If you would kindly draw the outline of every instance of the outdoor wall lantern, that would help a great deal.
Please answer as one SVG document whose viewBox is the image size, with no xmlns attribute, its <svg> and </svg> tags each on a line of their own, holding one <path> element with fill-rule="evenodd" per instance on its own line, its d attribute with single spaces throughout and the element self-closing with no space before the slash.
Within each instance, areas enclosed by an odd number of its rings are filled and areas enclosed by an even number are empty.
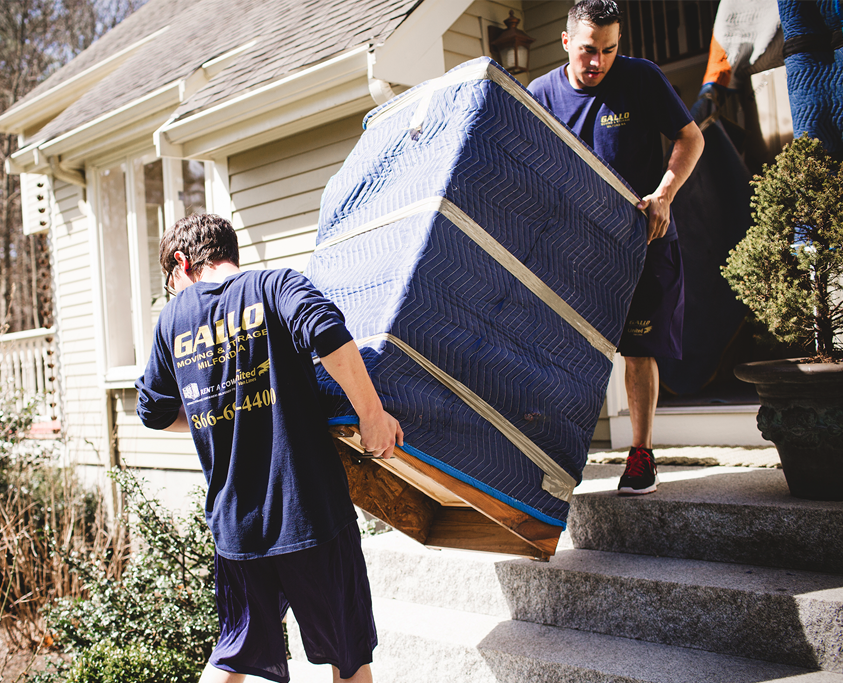
<svg viewBox="0 0 843 683">
<path fill-rule="evenodd" d="M 505 21 L 507 28 L 503 30 L 495 26 L 489 26 L 489 39 L 491 47 L 498 54 L 501 65 L 512 74 L 526 72 L 529 67 L 529 47 L 535 40 L 519 29 L 517 25 L 520 21 L 515 15 L 513 10 L 509 11 L 509 16 Z"/>
</svg>

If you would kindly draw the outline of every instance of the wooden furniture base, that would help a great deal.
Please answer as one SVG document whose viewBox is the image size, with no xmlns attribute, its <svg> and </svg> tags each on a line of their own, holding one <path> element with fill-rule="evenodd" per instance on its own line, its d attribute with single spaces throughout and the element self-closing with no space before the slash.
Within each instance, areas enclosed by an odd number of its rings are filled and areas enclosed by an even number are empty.
<svg viewBox="0 0 843 683">
<path fill-rule="evenodd" d="M 360 443 L 359 431 L 355 425 L 338 425 L 330 428 L 347 473 L 352 501 L 360 508 L 426 546 L 438 548 L 451 548 L 511 554 L 546 560 L 555 552 L 562 528 L 544 523 L 433 467 L 397 447 L 391 460 L 370 459 L 359 457 L 364 450 Z"/>
</svg>

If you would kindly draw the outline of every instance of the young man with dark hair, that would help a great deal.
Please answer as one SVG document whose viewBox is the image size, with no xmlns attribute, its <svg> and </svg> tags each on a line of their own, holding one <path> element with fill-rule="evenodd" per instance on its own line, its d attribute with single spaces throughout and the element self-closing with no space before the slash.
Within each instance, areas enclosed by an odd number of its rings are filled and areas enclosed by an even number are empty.
<svg viewBox="0 0 843 683">
<path fill-rule="evenodd" d="M 193 215 L 177 222 L 161 239 L 160 263 L 176 296 L 164 308 L 156 326 L 152 352 L 144 374 L 138 381 L 138 414 L 146 427 L 191 432 L 208 486 L 206 515 L 216 546 L 216 594 L 222 634 L 199 683 L 237 683 L 250 674 L 283 683 L 289 680 L 281 622 L 289 606 L 294 610 L 310 662 L 332 664 L 334 679 L 370 683 L 372 651 L 377 642 L 368 579 L 344 469 L 331 439 L 321 407 L 311 353 L 315 351 L 327 371 L 342 387 L 360 418 L 361 443 L 374 457 L 389 458 L 404 436 L 398 422 L 384 410 L 339 310 L 295 270 L 240 271 L 236 233 L 228 221 L 214 215 Z"/>
<path fill-rule="evenodd" d="M 686 108 L 658 67 L 647 60 L 618 56 L 622 12 L 613 0 L 582 0 L 571 9 L 562 41 L 570 62 L 534 80 L 528 88 L 533 95 L 586 142 L 629 183 L 642 198 L 637 208 L 648 213 L 648 247 L 644 270 L 635 291 L 619 347 L 626 362 L 625 381 L 632 425 L 633 444 L 618 489 L 623 494 L 643 494 L 655 491 L 658 483 L 657 470 L 652 450 L 654 421 L 659 389 L 657 357 L 681 358 L 684 305 L 684 285 L 677 231 L 670 210 L 671 202 L 694 168 L 704 148 L 703 136 Z M 674 142 L 667 169 L 663 170 L 661 134 Z"/>
</svg>

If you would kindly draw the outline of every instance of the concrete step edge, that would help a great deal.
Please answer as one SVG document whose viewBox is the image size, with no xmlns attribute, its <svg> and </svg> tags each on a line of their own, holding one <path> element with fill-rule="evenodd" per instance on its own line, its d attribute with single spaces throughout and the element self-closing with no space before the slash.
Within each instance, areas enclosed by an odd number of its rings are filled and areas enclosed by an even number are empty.
<svg viewBox="0 0 843 683">
<path fill-rule="evenodd" d="M 785 681 L 798 677 L 799 683 L 843 683 L 843 674 L 810 671 L 797 667 L 574 630 L 521 622 L 392 600 L 376 599 L 374 604 L 380 644 L 375 651 L 373 669 L 375 680 L 381 683 L 420 683 L 444 678 L 455 683 L 467 683 L 608 681 L 614 683 L 672 683 L 679 680 L 689 683 L 756 683 L 760 681 Z M 304 659 L 293 618 L 290 630 L 293 659 Z"/>
<path fill-rule="evenodd" d="M 498 579 L 514 620 L 567 627 L 659 643 L 843 673 L 843 577 L 819 573 L 669 558 L 660 558 L 596 551 L 570 550 L 557 554 L 550 562 L 537 567 L 519 560 L 497 566 Z"/>
<path fill-rule="evenodd" d="M 843 502 L 808 501 L 791 497 L 781 470 L 760 468 L 718 467 L 661 467 L 659 473 L 662 482 L 655 493 L 642 496 L 617 496 L 617 478 L 624 467 L 613 465 L 588 465 L 584 473 L 584 481 L 576 490 L 568 521 L 572 544 L 579 548 L 759 565 L 843 574 L 843 537 L 827 532 L 843 525 Z"/>
<path fill-rule="evenodd" d="M 839 624 L 843 609 L 843 578 L 834 575 L 751 566 L 571 549 L 561 551 L 547 563 L 474 553 L 432 552 L 397 534 L 387 534 L 364 542 L 374 596 L 534 623 L 577 628 L 588 631 L 789 664 L 843 672 L 843 628 Z"/>
</svg>

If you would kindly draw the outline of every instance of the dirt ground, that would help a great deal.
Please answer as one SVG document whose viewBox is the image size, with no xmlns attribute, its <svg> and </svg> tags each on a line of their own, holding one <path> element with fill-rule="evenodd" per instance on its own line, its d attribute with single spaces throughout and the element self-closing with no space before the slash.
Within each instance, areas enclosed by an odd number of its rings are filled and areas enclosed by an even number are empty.
<svg viewBox="0 0 843 683">
<path fill-rule="evenodd" d="M 26 676 L 22 676 L 32 658 L 32 653 L 25 650 L 10 651 L 9 644 L 0 635 L 0 681 L 3 683 L 12 683 L 25 680 Z"/>
<path fill-rule="evenodd" d="M 28 679 L 27 672 L 42 670 L 48 659 L 58 657 L 54 654 L 40 653 L 34 656 L 32 651 L 25 649 L 19 649 L 9 642 L 5 633 L 0 632 L 0 683 L 22 683 Z"/>
</svg>

